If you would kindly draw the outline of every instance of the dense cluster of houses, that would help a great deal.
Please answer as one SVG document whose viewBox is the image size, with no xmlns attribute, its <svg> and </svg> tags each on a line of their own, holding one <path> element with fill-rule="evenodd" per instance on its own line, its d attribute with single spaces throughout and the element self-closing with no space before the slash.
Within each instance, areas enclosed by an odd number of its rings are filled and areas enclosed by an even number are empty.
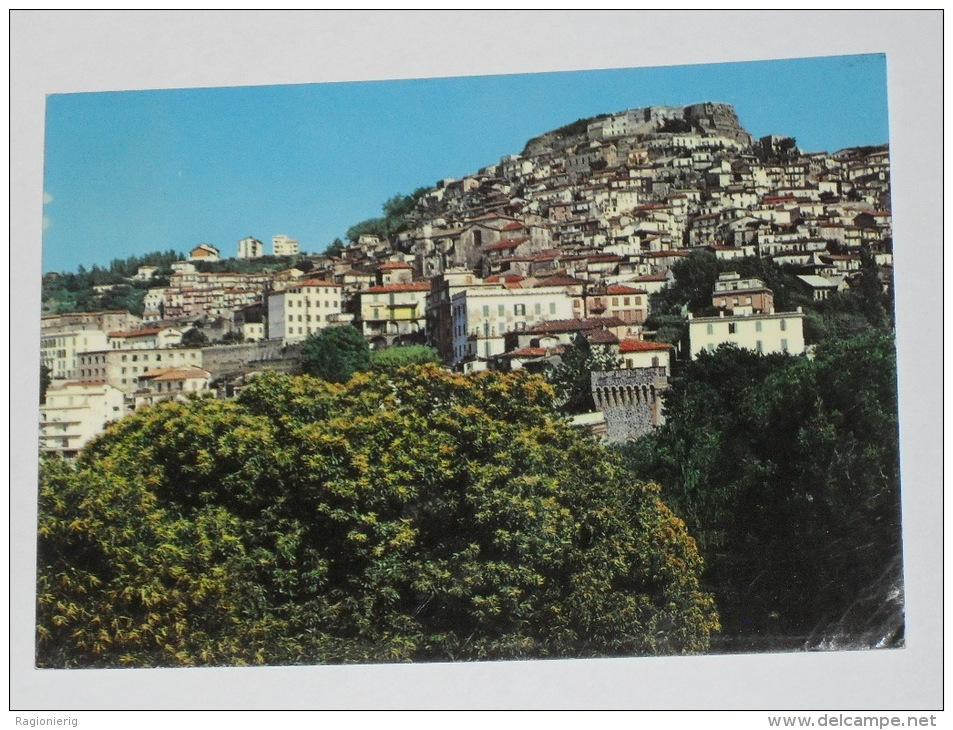
<svg viewBox="0 0 953 730">
<path fill-rule="evenodd" d="M 41 415 L 43 449 L 72 454 L 109 420 L 142 405 L 214 388 L 221 392 L 259 368 L 294 370 L 299 345 L 310 335 L 334 324 L 354 324 L 374 349 L 415 343 L 433 346 L 448 366 L 463 371 L 550 367 L 578 334 L 616 354 L 623 372 L 593 384 L 597 402 L 613 413 L 645 406 L 639 429 L 659 424 L 663 418 L 656 395 L 664 389 L 673 357 L 693 357 L 726 341 L 761 352 L 804 353 L 803 312 L 776 312 L 772 294 L 762 281 L 725 273 L 711 292 L 713 316 L 686 315 L 689 337 L 687 352 L 655 340 L 644 324 L 651 314 L 651 295 L 670 284 L 674 264 L 695 250 L 708 250 L 721 260 L 755 256 L 796 267 L 805 295 L 819 300 L 856 283 L 862 245 L 870 249 L 888 281 L 893 262 L 887 146 L 805 154 L 786 137 L 750 138 L 729 105 L 707 103 L 684 107 L 648 107 L 579 122 L 530 140 L 525 149 L 462 179 L 444 179 L 420 199 L 410 227 L 389 240 L 365 234 L 337 255 L 310 256 L 303 267 L 257 274 L 205 273 L 195 262 L 220 259 L 218 249 L 203 243 L 174 265 L 168 284 L 148 290 L 141 319 L 126 312 L 76 313 L 43 317 L 41 357 L 53 377 Z M 237 258 L 252 259 L 265 255 L 263 243 L 249 236 L 238 242 Z M 298 241 L 281 235 L 272 240 L 275 255 L 298 255 Z M 158 272 L 145 266 L 136 277 L 147 280 Z M 187 335 L 197 327 L 204 335 L 202 344 Z"/>
</svg>

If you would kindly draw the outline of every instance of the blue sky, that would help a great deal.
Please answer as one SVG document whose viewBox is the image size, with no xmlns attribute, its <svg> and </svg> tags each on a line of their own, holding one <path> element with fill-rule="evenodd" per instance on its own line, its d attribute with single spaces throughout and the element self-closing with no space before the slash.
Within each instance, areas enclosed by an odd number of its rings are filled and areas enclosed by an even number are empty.
<svg viewBox="0 0 953 730">
<path fill-rule="evenodd" d="M 743 125 L 752 135 L 781 134 L 795 137 L 802 149 L 817 151 L 888 142 L 886 62 L 882 54 L 757 62 L 595 71 L 325 84 L 62 94 L 48 96 L 45 152 L 43 270 L 70 271 L 156 250 L 185 252 L 201 242 L 213 243 L 226 256 L 234 256 L 239 238 L 250 235 L 269 243 L 280 232 L 300 240 L 303 251 L 319 252 L 356 222 L 380 215 L 381 204 L 391 196 L 473 172 L 523 148 L 528 138 L 584 117 L 656 104 L 669 105 L 714 101 L 733 104 Z"/>
</svg>

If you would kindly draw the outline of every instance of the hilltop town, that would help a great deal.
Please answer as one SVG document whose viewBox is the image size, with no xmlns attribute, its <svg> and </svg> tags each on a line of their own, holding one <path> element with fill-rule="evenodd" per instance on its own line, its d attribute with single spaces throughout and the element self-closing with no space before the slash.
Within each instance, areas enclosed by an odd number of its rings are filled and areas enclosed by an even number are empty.
<svg viewBox="0 0 953 730">
<path fill-rule="evenodd" d="M 50 379 L 41 408 L 41 449 L 72 457 L 109 422 L 148 404 L 209 391 L 228 398 L 260 371 L 301 372 L 301 343 L 330 327 L 352 324 L 375 350 L 406 345 L 430 345 L 447 367 L 461 372 L 525 369 L 546 373 L 580 336 L 614 356 L 619 367 L 592 373 L 592 392 L 598 410 L 578 421 L 613 442 L 635 438 L 665 421 L 660 399 L 677 364 L 728 343 L 762 353 L 809 354 L 805 307 L 860 286 L 863 266 L 874 265 L 883 291 L 890 291 L 893 261 L 887 145 L 820 152 L 799 150 L 796 140 L 785 136 L 750 137 L 729 104 L 702 103 L 684 107 L 654 106 L 581 120 L 529 140 L 524 149 L 462 178 L 441 180 L 419 194 L 397 230 L 362 234 L 324 254 L 304 254 L 289 235 L 274 235 L 269 256 L 285 264 L 247 273 L 221 269 L 226 258 L 218 247 L 202 242 L 169 266 L 141 266 L 129 280 L 145 291 L 140 314 L 122 310 L 49 312 L 42 319 L 41 361 Z M 660 327 L 659 297 L 674 286 L 679 265 L 701 254 L 714 258 L 720 271 L 703 303 L 683 304 L 676 336 Z M 783 297 L 742 264 L 756 259 L 789 275 L 798 295 Z M 247 264 L 266 258 L 264 242 L 249 235 L 237 242 L 233 261 Z"/>
</svg>

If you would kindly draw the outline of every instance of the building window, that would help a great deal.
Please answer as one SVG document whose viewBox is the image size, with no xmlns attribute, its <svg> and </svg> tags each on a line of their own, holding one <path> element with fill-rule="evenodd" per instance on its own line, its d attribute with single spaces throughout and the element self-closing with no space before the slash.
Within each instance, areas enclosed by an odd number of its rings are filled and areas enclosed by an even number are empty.
<svg viewBox="0 0 953 730">
<path fill-rule="evenodd" d="M 524 304 L 520 303 L 514 305 L 514 316 L 524 316 L 526 308 Z"/>
<path fill-rule="evenodd" d="M 756 350 L 759 354 L 763 352 L 763 345 L 761 340 L 756 341 Z"/>
<path fill-rule="evenodd" d="M 483 305 L 482 308 L 482 315 L 484 318 L 489 317 L 489 305 Z"/>
<path fill-rule="evenodd" d="M 782 352 L 787 353 L 788 351 L 788 343 L 787 339 L 781 339 L 781 348 Z"/>
<path fill-rule="evenodd" d="M 780 330 L 782 331 L 786 331 L 786 320 L 781 318 L 780 323 Z"/>
<path fill-rule="evenodd" d="M 555 302 L 550 302 L 549 307 L 549 313 L 553 316 L 556 312 L 556 306 Z"/>
<path fill-rule="evenodd" d="M 735 334 L 736 332 L 736 323 L 729 323 L 728 326 L 728 330 L 729 334 Z"/>
<path fill-rule="evenodd" d="M 756 321 L 755 326 L 755 328 L 757 332 L 761 332 L 762 330 L 762 322 L 760 321 Z"/>
<path fill-rule="evenodd" d="M 713 334 L 713 324 L 710 323 L 706 325 L 706 333 L 710 335 Z"/>
<path fill-rule="evenodd" d="M 499 304 L 498 307 L 498 316 L 505 316 L 505 305 L 503 304 Z"/>
</svg>

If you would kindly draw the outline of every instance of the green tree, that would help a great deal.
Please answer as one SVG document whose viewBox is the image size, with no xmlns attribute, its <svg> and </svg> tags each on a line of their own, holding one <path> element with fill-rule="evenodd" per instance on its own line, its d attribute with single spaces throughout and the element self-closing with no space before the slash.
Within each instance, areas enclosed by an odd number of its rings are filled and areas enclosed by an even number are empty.
<svg viewBox="0 0 953 730">
<path fill-rule="evenodd" d="M 413 215 L 418 203 L 431 189 L 422 186 L 407 196 L 398 194 L 384 202 L 382 206 L 383 217 L 369 219 L 360 222 L 349 228 L 346 233 L 347 238 L 354 244 L 362 234 L 370 234 L 378 236 L 382 240 L 387 240 L 394 235 L 410 228 L 413 222 Z"/>
<path fill-rule="evenodd" d="M 863 312 L 872 326 L 876 328 L 883 329 L 888 323 L 888 311 L 885 305 L 886 301 L 879 275 L 879 267 L 868 245 L 863 245 L 860 252 L 861 274 L 859 289 L 859 296 L 861 300 Z"/>
<path fill-rule="evenodd" d="M 343 387 L 308 377 L 265 374 L 252 381 L 234 402 L 205 398 L 155 405 L 113 424 L 71 466 L 59 460 L 45 461 L 41 478 L 37 655 L 39 666 L 143 666 L 475 660 L 703 652 L 718 623 L 711 598 L 698 588 L 699 557 L 683 525 L 660 500 L 658 486 L 631 480 L 614 454 L 552 415 L 551 390 L 541 379 L 523 373 L 464 376 L 425 366 L 355 376 Z"/>
<path fill-rule="evenodd" d="M 183 333 L 182 340 L 182 345 L 190 347 L 201 347 L 209 344 L 209 340 L 205 333 L 200 329 L 196 327 L 192 327 Z"/>
<path fill-rule="evenodd" d="M 240 331 L 236 330 L 225 333 L 218 341 L 222 344 L 236 344 L 244 342 L 244 334 Z"/>
<path fill-rule="evenodd" d="M 340 257 L 344 252 L 345 246 L 343 241 L 339 238 L 335 238 L 333 242 L 325 249 L 325 255 L 333 257 Z"/>
<path fill-rule="evenodd" d="M 305 373 L 333 383 L 344 383 L 355 373 L 370 368 L 371 358 L 369 345 L 360 331 L 351 325 L 341 325 L 326 328 L 310 335 L 302 344 L 302 366 Z"/>
<path fill-rule="evenodd" d="M 40 402 L 41 404 L 45 403 L 46 392 L 50 385 L 52 372 L 48 366 L 40 364 Z"/>
<path fill-rule="evenodd" d="M 617 369 L 621 361 L 604 345 L 592 345 L 584 335 L 577 334 L 570 345 L 566 347 L 561 357 L 561 361 L 547 372 L 547 380 L 554 388 L 556 405 L 561 412 L 572 415 L 591 412 L 596 410 L 591 388 L 591 372 Z"/>
<path fill-rule="evenodd" d="M 410 345 L 406 346 L 391 347 L 371 352 L 370 368 L 375 371 L 387 371 L 413 365 L 433 364 L 438 365 L 442 362 L 438 352 L 429 346 L 421 345 Z"/>
<path fill-rule="evenodd" d="M 705 583 L 716 595 L 730 646 L 744 649 L 789 648 L 823 643 L 819 638 L 831 632 L 847 645 L 896 644 L 902 640 L 902 608 L 895 597 L 901 595 L 899 469 L 895 355 L 891 333 L 869 330 L 858 337 L 819 344 L 814 359 L 776 355 L 765 356 L 725 346 L 692 362 L 674 383 L 665 401 L 666 425 L 627 451 L 636 475 L 664 483 L 663 497 L 686 521 L 706 561 Z"/>
</svg>

